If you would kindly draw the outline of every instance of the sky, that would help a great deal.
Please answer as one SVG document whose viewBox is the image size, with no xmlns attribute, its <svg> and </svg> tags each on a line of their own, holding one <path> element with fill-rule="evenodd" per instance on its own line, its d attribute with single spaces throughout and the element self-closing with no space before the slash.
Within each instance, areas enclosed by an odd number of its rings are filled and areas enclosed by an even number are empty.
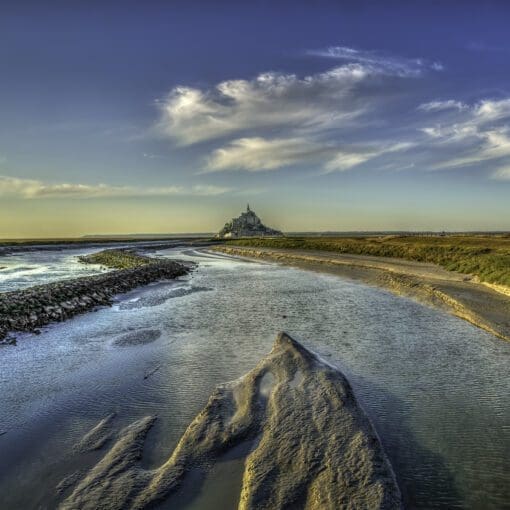
<svg viewBox="0 0 510 510">
<path fill-rule="evenodd" d="M 250 205 L 268 225 L 286 231 L 417 230 L 510 230 L 510 2 L 335 1 L 209 2 L 187 1 L 0 1 L 0 238 L 75 236 L 101 234 L 213 232 Z"/>
</svg>

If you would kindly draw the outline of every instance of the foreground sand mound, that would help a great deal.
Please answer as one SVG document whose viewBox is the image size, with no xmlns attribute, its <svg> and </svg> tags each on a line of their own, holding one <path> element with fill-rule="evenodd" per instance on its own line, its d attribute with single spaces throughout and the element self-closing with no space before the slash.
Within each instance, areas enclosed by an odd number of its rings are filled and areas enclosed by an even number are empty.
<svg viewBox="0 0 510 510">
<path fill-rule="evenodd" d="M 206 405 L 189 426 L 168 461 L 156 470 L 144 470 L 139 465 L 144 439 L 155 418 L 147 417 L 132 424 L 121 431 L 115 444 L 105 456 L 76 486 L 60 508 L 101 509 L 149 508 L 175 491 L 191 468 L 208 468 L 220 455 L 251 439 L 255 445 L 246 458 L 239 505 L 240 509 L 275 509 L 292 508 L 315 509 L 393 509 L 401 507 L 400 495 L 392 470 L 369 421 L 357 404 L 349 384 L 340 372 L 328 365 L 283 332 L 277 338 L 270 354 L 241 379 L 217 388 Z"/>
</svg>

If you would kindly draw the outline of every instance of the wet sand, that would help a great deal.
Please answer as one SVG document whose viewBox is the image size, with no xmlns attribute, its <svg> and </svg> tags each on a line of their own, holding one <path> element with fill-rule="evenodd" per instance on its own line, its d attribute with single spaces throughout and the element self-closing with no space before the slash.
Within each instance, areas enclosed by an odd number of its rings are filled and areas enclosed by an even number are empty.
<svg viewBox="0 0 510 510">
<path fill-rule="evenodd" d="M 377 286 L 385 288 L 397 294 L 414 298 L 424 303 L 438 307 L 479 327 L 502 339 L 510 341 L 510 300 L 507 289 L 480 283 L 476 278 L 469 275 L 448 271 L 436 265 L 391 258 L 344 254 L 316 251 L 226 246 L 220 245 L 209 249 L 231 255 L 273 261 L 305 269 L 331 273 Z"/>
<path fill-rule="evenodd" d="M 279 333 L 270 353 L 242 378 L 216 388 L 205 407 L 190 424 L 170 457 L 159 468 L 148 470 L 139 465 L 146 436 L 156 420 L 155 416 L 147 416 L 127 426 L 117 436 L 117 441 L 106 454 L 75 486 L 72 493 L 60 504 L 59 509 L 139 509 L 152 508 L 166 499 L 170 509 L 176 507 L 171 498 L 183 482 L 199 469 L 206 471 L 228 452 L 248 446 L 239 497 L 239 510 L 250 510 L 300 508 L 307 510 L 324 510 L 360 508 L 378 510 L 397 510 L 401 508 L 401 495 L 391 466 L 370 422 L 356 401 L 350 384 L 341 373 L 285 333 Z M 111 415 L 93 428 L 80 442 L 80 451 L 93 449 L 107 442 Z M 75 477 L 71 481 L 68 475 L 58 486 L 66 487 L 73 484 Z"/>
</svg>

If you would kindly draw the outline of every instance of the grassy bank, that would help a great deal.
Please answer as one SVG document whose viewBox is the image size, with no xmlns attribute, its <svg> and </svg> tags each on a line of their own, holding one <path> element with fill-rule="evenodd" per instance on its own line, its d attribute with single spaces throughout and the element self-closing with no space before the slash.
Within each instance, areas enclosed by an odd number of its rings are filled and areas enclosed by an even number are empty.
<svg viewBox="0 0 510 510">
<path fill-rule="evenodd" d="M 149 264 L 155 260 L 145 256 L 140 255 L 130 250 L 125 250 L 111 249 L 80 257 L 79 260 L 84 263 L 95 264 L 100 264 L 106 267 L 114 269 L 130 269 L 140 267 Z"/>
<path fill-rule="evenodd" d="M 471 236 L 465 235 L 453 235 L 449 236 L 393 236 L 356 238 L 308 237 L 265 238 L 251 238 L 226 241 L 226 244 L 242 246 L 308 250 L 318 250 L 349 254 L 365 255 L 400 258 L 408 260 L 437 264 L 449 270 L 478 276 L 481 281 L 501 285 L 510 286 L 510 235 Z"/>
</svg>

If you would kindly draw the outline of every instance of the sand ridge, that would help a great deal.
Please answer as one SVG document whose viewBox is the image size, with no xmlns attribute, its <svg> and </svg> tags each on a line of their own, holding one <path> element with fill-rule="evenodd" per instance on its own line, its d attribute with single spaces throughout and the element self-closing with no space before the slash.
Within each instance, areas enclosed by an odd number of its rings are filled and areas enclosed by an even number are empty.
<svg viewBox="0 0 510 510">
<path fill-rule="evenodd" d="M 72 492 L 61 504 L 60 509 L 146 509 L 172 496 L 189 473 L 198 468 L 207 469 L 225 453 L 251 440 L 254 445 L 245 460 L 239 506 L 241 510 L 299 508 L 314 510 L 365 508 L 370 509 L 401 509 L 401 496 L 391 467 L 371 424 L 357 403 L 349 383 L 342 374 L 284 332 L 277 337 L 272 350 L 255 368 L 236 381 L 220 386 L 214 391 L 205 407 L 190 424 L 169 459 L 157 469 L 145 470 L 139 464 L 146 435 L 155 421 L 155 417 L 149 416 L 130 424 L 119 433 L 117 441 L 105 455 L 77 484 Z"/>
</svg>

